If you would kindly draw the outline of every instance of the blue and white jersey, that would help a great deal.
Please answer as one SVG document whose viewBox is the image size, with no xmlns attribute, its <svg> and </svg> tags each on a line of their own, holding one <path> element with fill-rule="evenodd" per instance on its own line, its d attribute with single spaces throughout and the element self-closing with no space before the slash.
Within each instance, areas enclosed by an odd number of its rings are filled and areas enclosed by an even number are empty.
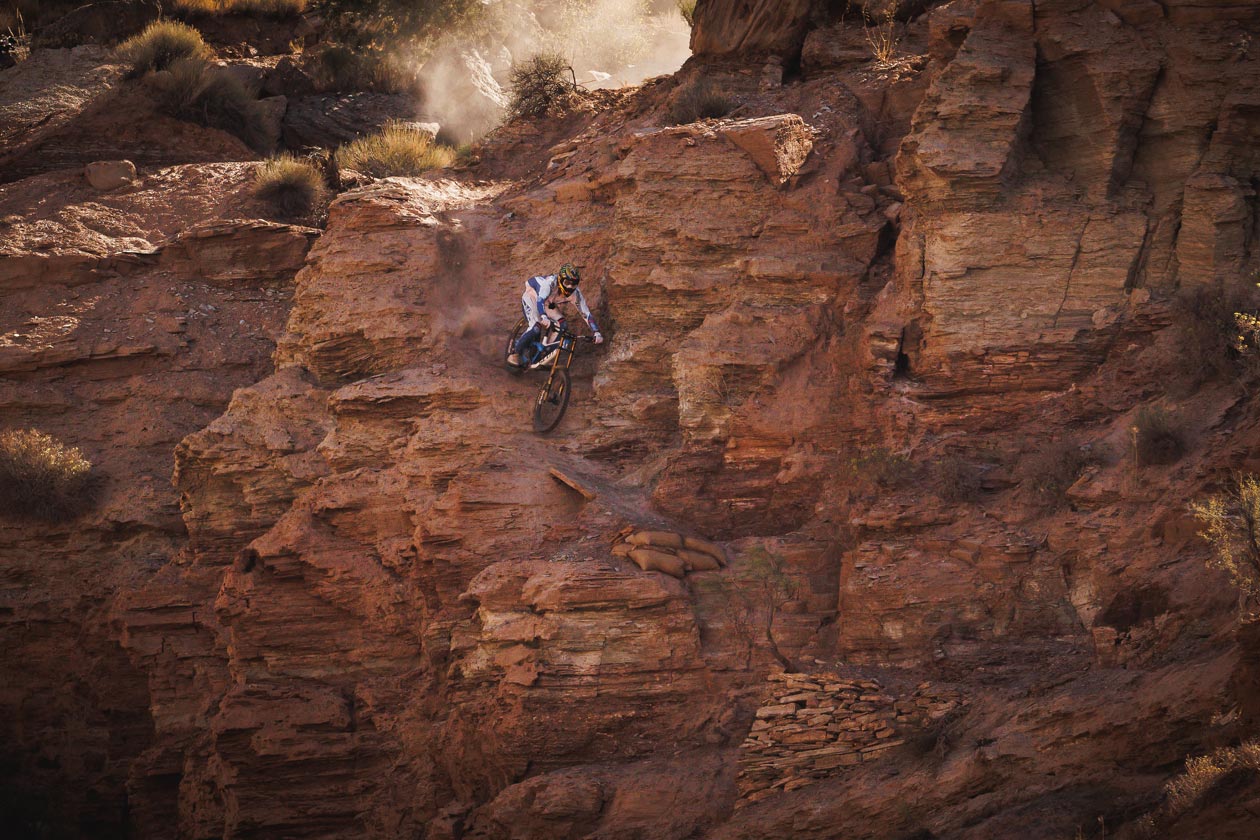
<svg viewBox="0 0 1260 840">
<path fill-rule="evenodd" d="M 540 316 L 548 315 L 547 308 L 554 308 L 560 303 L 569 299 L 573 300 L 593 333 L 599 333 L 599 329 L 580 288 L 575 289 L 572 296 L 567 298 L 560 293 L 557 275 L 537 275 L 528 280 L 523 302 L 527 304 L 526 313 L 532 326 Z"/>
</svg>

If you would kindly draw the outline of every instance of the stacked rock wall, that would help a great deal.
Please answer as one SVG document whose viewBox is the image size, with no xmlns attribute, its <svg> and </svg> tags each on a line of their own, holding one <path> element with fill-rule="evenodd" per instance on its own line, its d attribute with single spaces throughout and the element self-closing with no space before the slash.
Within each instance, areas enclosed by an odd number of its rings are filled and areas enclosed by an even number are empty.
<svg viewBox="0 0 1260 840">
<path fill-rule="evenodd" d="M 842 678 L 834 674 L 771 673 L 769 697 L 757 711 L 751 732 L 742 744 L 738 778 L 740 804 L 752 804 L 780 790 L 791 791 L 840 772 L 845 768 L 882 757 L 890 750 L 906 743 L 907 737 L 946 717 L 964 703 L 958 692 L 920 683 L 912 695 L 899 699 L 886 692 L 877 680 Z"/>
</svg>

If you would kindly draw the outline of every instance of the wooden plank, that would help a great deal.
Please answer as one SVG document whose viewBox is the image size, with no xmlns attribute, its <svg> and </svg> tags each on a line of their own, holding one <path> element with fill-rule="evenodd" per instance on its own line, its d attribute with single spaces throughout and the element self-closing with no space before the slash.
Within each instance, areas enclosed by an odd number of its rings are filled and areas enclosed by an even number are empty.
<svg viewBox="0 0 1260 840">
<path fill-rule="evenodd" d="M 576 491 L 588 501 L 594 501 L 597 497 L 597 492 L 585 486 L 576 479 L 551 466 L 549 473 L 554 479 Z"/>
</svg>

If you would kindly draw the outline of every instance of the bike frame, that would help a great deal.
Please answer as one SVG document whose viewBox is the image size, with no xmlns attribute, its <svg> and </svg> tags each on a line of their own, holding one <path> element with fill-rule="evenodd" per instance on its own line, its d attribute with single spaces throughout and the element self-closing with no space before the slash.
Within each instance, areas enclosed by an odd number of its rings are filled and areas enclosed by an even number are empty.
<svg viewBox="0 0 1260 840">
<path fill-rule="evenodd" d="M 552 364 L 547 380 L 542 389 L 541 394 L 546 395 L 550 391 L 556 372 L 560 367 L 563 359 L 563 368 L 568 370 L 575 354 L 575 346 L 580 337 L 564 329 L 561 333 L 561 340 L 560 347 Z"/>
</svg>

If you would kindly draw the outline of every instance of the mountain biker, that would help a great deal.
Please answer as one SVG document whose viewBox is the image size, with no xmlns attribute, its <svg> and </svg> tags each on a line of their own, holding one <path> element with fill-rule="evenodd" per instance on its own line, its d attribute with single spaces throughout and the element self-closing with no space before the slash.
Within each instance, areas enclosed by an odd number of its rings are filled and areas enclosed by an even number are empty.
<svg viewBox="0 0 1260 840">
<path fill-rule="evenodd" d="M 556 274 L 534 276 L 527 281 L 521 302 L 529 327 L 516 342 L 514 352 L 509 355 L 507 362 L 518 367 L 522 364 L 521 355 L 559 315 L 558 306 L 570 299 L 574 300 L 591 330 L 595 343 L 603 343 L 603 338 L 583 295 L 578 286 L 581 280 L 578 268 L 570 263 L 564 263 Z"/>
</svg>

